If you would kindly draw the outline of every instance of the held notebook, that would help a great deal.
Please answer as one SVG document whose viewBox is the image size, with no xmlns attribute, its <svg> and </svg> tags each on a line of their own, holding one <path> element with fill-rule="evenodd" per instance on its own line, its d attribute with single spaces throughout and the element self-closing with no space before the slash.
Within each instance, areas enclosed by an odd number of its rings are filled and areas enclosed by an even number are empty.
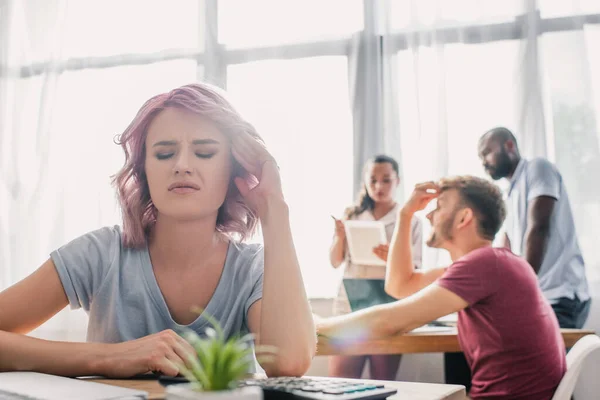
<svg viewBox="0 0 600 400">
<path fill-rule="evenodd" d="M 386 263 L 373 253 L 373 248 L 381 244 L 386 244 L 387 240 L 384 223 L 379 221 L 366 221 L 346 220 L 344 224 L 350 257 L 353 264 L 366 265 L 373 265 L 385 267 Z"/>
</svg>

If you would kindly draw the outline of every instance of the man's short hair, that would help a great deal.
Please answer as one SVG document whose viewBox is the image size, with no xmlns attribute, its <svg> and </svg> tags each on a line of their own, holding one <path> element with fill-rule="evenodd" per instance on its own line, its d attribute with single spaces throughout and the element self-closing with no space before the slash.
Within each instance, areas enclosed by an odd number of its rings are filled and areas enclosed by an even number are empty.
<svg viewBox="0 0 600 400">
<path fill-rule="evenodd" d="M 506 216 L 506 212 L 505 205 L 501 191 L 496 185 L 487 180 L 472 176 L 465 175 L 445 178 L 440 181 L 440 192 L 453 189 L 458 191 L 464 205 L 472 209 L 478 221 L 478 231 L 481 236 L 488 240 L 493 240 L 500 229 Z"/>
<path fill-rule="evenodd" d="M 491 129 L 484 133 L 480 139 L 480 141 L 486 138 L 491 136 L 495 140 L 502 144 L 506 143 L 506 141 L 510 140 L 517 146 L 518 146 L 516 138 L 514 134 L 508 129 L 504 127 L 496 127 Z"/>
</svg>

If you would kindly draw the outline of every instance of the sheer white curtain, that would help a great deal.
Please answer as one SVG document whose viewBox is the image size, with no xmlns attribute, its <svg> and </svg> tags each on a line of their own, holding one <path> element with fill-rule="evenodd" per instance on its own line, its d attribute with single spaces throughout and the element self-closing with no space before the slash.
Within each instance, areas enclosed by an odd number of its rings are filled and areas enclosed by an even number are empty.
<svg viewBox="0 0 600 400">
<path fill-rule="evenodd" d="M 379 2 L 392 22 L 382 24 L 385 47 L 396 49 L 398 117 L 401 142 L 405 194 L 417 182 L 454 174 L 470 174 L 484 176 L 477 154 L 476 143 L 481 134 L 494 126 L 505 126 L 515 131 L 524 157 L 544 156 L 556 163 L 561 171 L 571 199 L 579 238 L 592 288 L 593 304 L 587 326 L 600 330 L 599 308 L 600 296 L 600 253 L 597 234 L 600 223 L 600 190 L 597 183 L 600 166 L 600 2 L 593 0 L 566 1 L 558 0 L 516 0 L 506 1 L 484 0 L 396 0 Z M 443 265 L 450 261 L 445 253 L 426 248 L 424 255 L 424 265 Z M 596 398 L 595 380 L 587 378 L 577 392 L 577 398 Z"/>
<path fill-rule="evenodd" d="M 110 178 L 123 164 L 121 149 L 113 143 L 113 137 L 123 131 L 143 102 L 151 96 L 189 82 L 205 80 L 226 88 L 241 111 L 259 130 L 278 159 L 284 180 L 285 195 L 290 205 L 293 234 L 310 297 L 333 296 L 340 274 L 329 266 L 328 249 L 333 231 L 330 214 L 339 215 L 352 201 L 353 136 L 348 83 L 348 54 L 351 37 L 363 27 L 363 3 L 359 1 L 301 2 L 214 0 L 145 1 L 45 0 L 20 1 L 0 0 L 0 290 L 22 279 L 44 262 L 52 250 L 88 231 L 121 222 Z M 87 320 L 84 313 L 65 310 L 34 334 L 56 339 L 84 339 Z M 345 9 L 344 18 L 337 18 L 340 10 Z"/>
<path fill-rule="evenodd" d="M 51 251 L 86 232 L 107 225 L 120 224 L 120 217 L 110 178 L 123 164 L 122 151 L 113 141 L 114 136 L 122 132 L 145 100 L 155 94 L 197 79 L 198 68 L 193 51 L 182 46 L 195 46 L 200 37 L 196 29 L 198 22 L 198 2 L 178 2 L 179 7 L 154 7 L 141 1 L 113 2 L 50 0 L 15 1 L 1 0 L 0 5 L 0 67 L 0 288 L 4 288 L 25 277 L 45 261 Z M 33 334 L 51 338 L 79 340 L 85 339 L 86 317 L 82 312 L 62 312 Z M 168 32 L 155 30 L 168 18 L 182 18 L 186 15 L 194 15 L 187 23 L 174 25 Z M 143 7 L 145 16 L 133 30 L 130 23 Z"/>
<path fill-rule="evenodd" d="M 122 153 L 111 139 L 125 128 L 142 102 L 152 95 L 201 78 L 226 88 L 241 111 L 255 124 L 279 160 L 292 213 L 292 228 L 310 297 L 333 296 L 340 274 L 329 266 L 327 253 L 332 233 L 330 214 L 338 216 L 353 198 L 360 183 L 360 170 L 366 158 L 383 151 L 401 160 L 404 194 L 418 181 L 461 172 L 484 176 L 475 150 L 478 137 L 489 128 L 500 124 L 515 129 L 525 156 L 545 155 L 559 165 L 569 190 L 590 278 L 600 279 L 600 255 L 594 239 L 600 222 L 600 193 L 595 182 L 600 165 L 598 122 L 600 107 L 600 5 L 597 1 L 523 0 L 331 0 L 327 1 L 233 0 L 181 0 L 174 2 L 67 0 L 0 1 L 0 289 L 24 277 L 44 261 L 52 249 L 89 230 L 120 222 L 109 178 L 122 164 Z M 78 313 L 67 313 L 52 328 L 72 333 L 83 326 Z M 431 265 L 449 262 L 443 253 L 427 250 L 424 263 Z"/>
<path fill-rule="evenodd" d="M 557 164 L 563 175 L 573 203 L 579 236 L 591 280 L 600 280 L 600 253 L 595 245 L 595 232 L 599 223 L 600 193 L 593 181 L 600 166 L 600 148 L 598 144 L 598 123 L 600 95 L 598 64 L 600 25 L 600 3 L 592 1 L 516 0 L 506 2 L 470 0 L 382 1 L 391 21 L 391 29 L 386 29 L 387 46 L 396 48 L 398 109 L 405 188 L 408 192 L 416 182 L 440 177 L 445 175 L 466 173 L 484 176 L 476 151 L 477 138 L 488 129 L 500 125 L 510 127 L 517 136 L 525 157 L 544 156 Z M 425 265 L 448 263 L 447 255 L 427 249 Z"/>
</svg>

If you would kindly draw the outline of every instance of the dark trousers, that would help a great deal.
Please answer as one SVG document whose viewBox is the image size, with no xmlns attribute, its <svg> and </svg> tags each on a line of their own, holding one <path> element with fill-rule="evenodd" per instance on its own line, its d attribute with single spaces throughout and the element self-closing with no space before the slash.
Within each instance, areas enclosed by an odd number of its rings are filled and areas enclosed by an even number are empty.
<svg viewBox="0 0 600 400">
<path fill-rule="evenodd" d="M 556 303 L 551 305 L 557 317 L 560 328 L 568 328 L 581 329 L 587 319 L 590 310 L 591 300 L 581 302 L 576 295 L 574 299 L 564 298 L 560 298 Z M 471 372 L 463 353 L 444 353 L 444 360 L 445 380 L 447 384 L 456 384 L 465 386 L 468 392 L 471 386 Z"/>
<path fill-rule="evenodd" d="M 576 295 L 574 299 L 564 298 L 560 298 L 557 303 L 551 305 L 557 317 L 560 327 L 562 328 L 581 329 L 587 320 L 589 314 L 591 303 L 589 299 L 583 302 L 582 303 Z"/>
</svg>

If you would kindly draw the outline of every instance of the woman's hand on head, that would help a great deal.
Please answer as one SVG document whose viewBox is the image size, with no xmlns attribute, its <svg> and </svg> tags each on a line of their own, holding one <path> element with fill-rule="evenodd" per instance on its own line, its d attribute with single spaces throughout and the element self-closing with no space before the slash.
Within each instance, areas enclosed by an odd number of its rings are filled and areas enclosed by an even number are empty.
<svg viewBox="0 0 600 400">
<path fill-rule="evenodd" d="M 177 376 L 180 372 L 180 366 L 185 365 L 191 368 L 190 357 L 196 357 L 193 347 L 180 336 L 171 330 L 165 330 L 160 332 L 134 340 L 115 344 L 109 344 L 104 357 L 97 362 L 101 363 L 97 368 L 102 375 L 109 377 L 128 377 L 153 372 L 169 376 Z"/>
<path fill-rule="evenodd" d="M 269 200 L 274 199 L 283 200 L 281 181 L 278 165 L 263 143 L 259 140 L 246 133 L 235 136 L 232 142 L 232 153 L 235 158 L 250 176 L 246 179 L 239 177 L 235 177 L 235 184 L 242 195 L 251 207 L 258 212 L 259 217 L 264 214 Z"/>
</svg>

